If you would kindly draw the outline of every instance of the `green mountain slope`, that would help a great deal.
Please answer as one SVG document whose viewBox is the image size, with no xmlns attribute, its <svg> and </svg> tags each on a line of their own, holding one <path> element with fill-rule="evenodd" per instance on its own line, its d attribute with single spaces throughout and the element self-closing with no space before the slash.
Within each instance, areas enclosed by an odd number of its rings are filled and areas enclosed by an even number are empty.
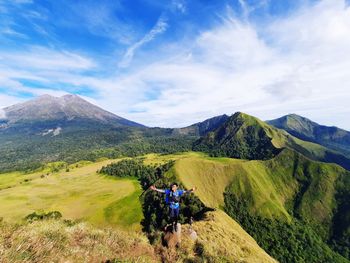
<svg viewBox="0 0 350 263">
<path fill-rule="evenodd" d="M 187 187 L 194 185 L 198 187 L 197 195 L 206 205 L 224 209 L 248 231 L 266 251 L 281 262 L 289 262 L 294 260 L 309 262 L 326 262 L 333 258 L 333 262 L 348 262 L 341 254 L 349 259 L 349 250 L 350 212 L 348 208 L 348 198 L 350 191 L 350 173 L 339 166 L 312 161 L 289 149 L 285 149 L 274 158 L 266 161 L 254 160 L 250 161 L 224 158 L 210 158 L 199 155 L 181 159 L 176 162 L 173 171 Z M 290 242 L 282 234 L 290 233 Z M 303 246 L 304 252 L 297 248 Z M 290 251 L 285 250 L 288 246 Z"/>
<path fill-rule="evenodd" d="M 121 174 L 119 178 L 100 175 L 95 172 L 110 163 L 120 162 L 116 159 L 103 161 L 95 163 L 79 163 L 68 166 L 68 173 L 63 162 L 51 164 L 46 170 L 29 174 L 25 174 L 17 172 L 0 175 L 0 258 L 6 262 L 37 261 L 67 261 L 77 262 L 109 260 L 119 260 L 147 262 L 206 262 L 233 262 L 238 259 L 245 262 L 277 262 L 268 255 L 243 228 L 222 211 L 212 211 L 203 220 L 193 223 L 193 229 L 198 233 L 198 241 L 193 241 L 189 235 L 189 226 L 184 223 L 182 243 L 179 249 L 175 250 L 167 249 L 156 242 L 151 246 L 141 231 L 142 205 L 139 198 L 140 192 L 139 182 L 125 174 Z M 150 154 L 145 156 L 145 164 L 162 164 L 174 160 L 180 160 L 200 155 L 194 153 L 163 155 Z M 44 220 L 31 223 L 23 222 L 23 218 L 34 211 L 38 212 L 53 211 L 60 211 L 63 216 L 62 220 Z"/>
<path fill-rule="evenodd" d="M 279 151 L 273 144 L 270 137 L 266 133 L 262 124 L 255 118 L 242 113 L 237 113 L 232 116 L 224 123 L 214 131 L 209 133 L 204 137 L 195 142 L 194 146 L 194 150 L 210 152 L 213 156 L 226 156 L 245 159 L 269 159 L 276 155 Z"/>
<path fill-rule="evenodd" d="M 350 156 L 350 132 L 336 127 L 332 127 L 321 125 L 306 118 L 295 114 L 290 114 L 274 120 L 267 121 L 267 123 L 276 127 L 277 128 L 285 130 L 289 133 L 298 138 L 304 140 L 317 143 L 324 146 L 334 150 L 342 153 L 347 156 Z"/>
<path fill-rule="evenodd" d="M 224 156 L 236 158 L 247 159 L 267 160 L 275 156 L 284 148 L 290 148 L 312 159 L 325 162 L 336 163 L 349 170 L 350 170 L 350 159 L 343 155 L 318 144 L 301 140 L 291 135 L 285 131 L 276 128 L 252 116 L 238 112 L 231 116 L 227 121 L 214 131 L 209 133 L 195 142 L 193 148 L 194 150 L 207 152 L 214 156 Z"/>
<path fill-rule="evenodd" d="M 72 163 L 82 160 L 96 161 L 99 157 L 115 158 L 121 156 L 134 156 L 152 152 L 168 153 L 186 151 L 191 149 L 193 141 L 198 138 L 197 130 L 193 133 L 174 132 L 177 129 L 163 128 L 149 128 L 137 123 L 130 121 L 106 111 L 74 95 L 67 95 L 58 98 L 53 96 L 45 95 L 29 101 L 11 106 L 2 110 L 5 114 L 5 118 L 0 119 L 0 173 L 17 170 L 33 170 L 48 162 L 61 161 Z M 211 128 L 218 121 L 208 121 L 197 126 L 199 133 Z"/>
<path fill-rule="evenodd" d="M 209 132 L 214 130 L 223 124 L 229 117 L 229 116 L 225 114 L 223 115 L 218 116 L 211 118 L 210 118 L 201 122 L 193 124 L 187 127 L 181 128 L 177 128 L 173 129 L 173 134 L 176 135 L 180 134 L 183 135 L 199 136 L 203 136 Z"/>
<path fill-rule="evenodd" d="M 193 228 L 198 234 L 198 238 L 197 245 L 203 248 L 205 254 L 209 256 L 209 262 L 234 262 L 238 261 L 245 262 L 254 262 L 258 263 L 269 262 L 277 262 L 263 250 L 249 234 L 234 220 L 224 212 L 220 210 L 208 213 L 206 220 L 199 221 L 194 223 Z"/>
</svg>

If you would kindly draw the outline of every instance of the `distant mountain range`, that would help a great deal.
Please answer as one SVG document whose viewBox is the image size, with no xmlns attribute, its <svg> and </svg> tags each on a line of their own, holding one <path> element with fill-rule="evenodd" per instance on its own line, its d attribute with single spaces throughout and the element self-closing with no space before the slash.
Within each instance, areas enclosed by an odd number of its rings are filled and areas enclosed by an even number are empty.
<svg viewBox="0 0 350 263">
<path fill-rule="evenodd" d="M 350 157 L 332 149 L 329 149 L 319 144 L 301 140 L 299 136 L 293 136 L 284 130 L 278 129 L 252 116 L 238 112 L 228 118 L 228 120 L 215 130 L 206 134 L 194 143 L 194 150 L 207 152 L 214 156 L 224 156 L 243 159 L 263 160 L 270 159 L 277 155 L 283 148 L 290 148 L 300 153 L 309 158 L 314 160 L 332 163 L 336 163 L 349 170 L 350 170 Z"/>
<path fill-rule="evenodd" d="M 290 114 L 274 120 L 267 121 L 267 123 L 276 127 L 277 128 L 282 129 L 286 131 L 292 135 L 302 140 L 313 142 L 324 146 L 337 151 L 341 152 L 346 155 L 350 155 L 350 132 L 336 127 L 332 127 L 321 125 L 306 118 L 295 114 Z"/>
<path fill-rule="evenodd" d="M 217 116 L 183 128 L 151 128 L 126 119 L 104 110 L 90 103 L 76 95 L 67 95 L 60 97 L 55 97 L 48 95 L 44 95 L 32 100 L 4 108 L 0 123 L 0 170 L 23 169 L 31 169 L 47 162 L 61 160 L 72 162 L 81 159 L 94 160 L 101 157 L 113 157 L 123 155 L 134 155 L 152 152 L 170 153 L 174 152 L 194 150 L 205 151 L 215 156 L 227 156 L 237 158 L 266 160 L 273 157 L 286 147 L 293 149 L 314 160 L 336 163 L 350 170 L 350 140 L 349 132 L 337 128 L 319 125 L 305 118 L 295 115 L 289 115 L 272 121 L 264 122 L 252 116 L 242 113 L 237 113 L 231 116 L 225 115 Z"/>
<path fill-rule="evenodd" d="M 174 129 L 174 134 L 184 135 L 203 136 L 209 132 L 210 132 L 216 129 L 226 122 L 229 117 L 229 116 L 225 114 L 223 115 L 218 116 L 202 121 L 204 122 L 199 122 L 191 125 L 187 127 Z"/>
<path fill-rule="evenodd" d="M 335 127 L 323 126 L 297 115 L 290 115 L 266 122 L 244 113 L 238 112 L 230 116 L 226 115 L 217 116 L 183 128 L 151 128 L 110 113 L 74 95 L 68 95 L 58 98 L 46 95 L 33 100 L 5 108 L 0 121 L 0 171 L 21 170 L 31 171 L 41 167 L 44 163 L 58 161 L 73 163 L 80 160 L 89 160 L 94 161 L 104 157 L 111 158 L 123 156 L 139 156 L 148 153 L 161 153 L 161 159 L 168 153 L 177 153 L 166 158 L 178 158 L 173 168 L 174 176 L 187 186 L 195 184 L 199 186 L 196 194 L 203 202 L 222 209 L 248 231 L 267 252 L 282 262 L 349 262 L 350 254 L 350 176 L 349 132 Z M 209 155 L 189 153 L 185 159 L 178 153 L 187 151 L 205 152 Z"/>
</svg>

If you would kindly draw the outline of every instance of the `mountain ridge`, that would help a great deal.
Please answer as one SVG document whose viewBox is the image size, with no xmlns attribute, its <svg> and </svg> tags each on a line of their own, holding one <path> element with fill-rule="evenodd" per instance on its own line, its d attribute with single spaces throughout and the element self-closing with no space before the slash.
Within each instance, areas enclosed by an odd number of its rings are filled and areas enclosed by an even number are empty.
<svg viewBox="0 0 350 263">
<path fill-rule="evenodd" d="M 277 128 L 282 129 L 286 131 L 299 139 L 317 143 L 336 151 L 339 151 L 348 156 L 350 156 L 350 132 L 335 126 L 331 126 L 321 125 L 309 119 L 299 115 L 295 114 L 289 114 L 273 120 L 265 121 L 269 124 Z"/>
<path fill-rule="evenodd" d="M 178 135 L 187 135 L 198 136 L 202 136 L 211 131 L 217 128 L 226 121 L 229 117 L 228 115 L 225 114 L 212 117 L 201 122 L 199 122 L 192 124 L 192 125 L 181 128 L 174 128 L 173 134 Z"/>
<path fill-rule="evenodd" d="M 349 195 L 349 172 L 339 166 L 350 168 L 350 159 L 322 145 L 295 137 L 286 130 L 277 128 L 255 117 L 238 111 L 231 116 L 221 115 L 180 129 L 162 128 L 152 128 L 141 126 L 109 125 L 109 115 L 100 116 L 92 110 L 91 119 L 78 112 L 85 107 L 69 108 L 64 114 L 60 111 L 66 103 L 72 100 L 81 106 L 79 97 L 67 95 L 58 99 L 51 96 L 43 96 L 28 104 L 54 105 L 52 111 L 43 112 L 43 120 L 33 118 L 33 122 L 15 122 L 11 132 L 5 133 L 6 129 L 0 129 L 0 166 L 2 170 L 5 163 L 64 161 L 67 168 L 75 161 L 85 159 L 94 161 L 102 157 L 113 158 L 142 156 L 139 160 L 151 161 L 144 155 L 151 152 L 161 154 L 152 163 L 162 163 L 167 160 L 176 162 L 164 176 L 169 180 L 183 182 L 186 187 L 199 186 L 196 193 L 202 202 L 211 207 L 222 210 L 231 217 L 224 220 L 219 216 L 210 224 L 217 229 L 211 228 L 204 236 L 205 228 L 200 229 L 204 241 L 214 233 L 224 233 L 225 228 L 221 225 L 233 219 L 240 223 L 259 243 L 265 249 L 282 262 L 293 262 L 311 257 L 313 262 L 326 262 L 335 255 L 338 262 L 348 262 L 341 255 L 349 259 L 347 245 L 349 241 L 347 234 L 350 226 L 348 205 Z M 13 109 L 13 112 L 21 112 L 21 106 Z M 60 130 L 52 129 L 58 125 L 64 124 Z M 71 113 L 81 117 L 69 119 Z M 183 155 L 192 149 L 198 152 Z M 205 250 L 213 246 L 213 242 L 209 246 L 203 245 Z M 203 221 L 201 225 L 208 226 L 208 222 Z M 40 182 L 46 176 L 37 178 Z M 175 153 L 166 157 L 165 153 Z M 306 251 L 298 251 L 302 246 Z M 334 162 L 340 165 L 324 163 Z M 20 183 L 18 187 L 27 187 Z M 148 158 L 155 158 L 152 153 Z M 149 192 L 146 197 L 153 197 Z M 292 252 L 285 248 L 292 247 Z M 270 246 L 277 243 L 276 248 Z M 210 156 L 201 152 L 208 152 Z M 150 213 L 147 218 L 152 218 Z"/>
<path fill-rule="evenodd" d="M 28 101 L 3 108 L 4 116 L 8 126 L 19 123 L 30 123 L 46 121 L 63 121 L 61 120 L 71 121 L 75 119 L 85 119 L 94 120 L 98 122 L 108 123 L 121 126 L 134 126 L 143 127 L 144 125 L 128 120 L 105 110 L 83 99 L 79 95 L 68 94 L 58 97 L 45 94 Z"/>
<path fill-rule="evenodd" d="M 68 94 L 58 98 L 50 95 L 44 95 L 26 102 L 6 107 L 5 110 L 9 116 L 6 121 L 0 120 L 0 154 L 4 157 L 0 161 L 0 170 L 6 167 L 6 171 L 18 162 L 24 164 L 15 169 L 22 169 L 21 167 L 31 167 L 31 163 L 38 163 L 62 160 L 71 162 L 83 159 L 94 160 L 99 157 L 111 157 L 125 154 L 129 155 L 142 154 L 151 152 L 164 153 L 193 150 L 210 152 L 215 155 L 219 156 L 226 152 L 224 156 L 248 159 L 268 159 L 274 157 L 283 147 L 289 147 L 312 159 L 316 160 L 337 163 L 350 171 L 350 158 L 337 151 L 314 142 L 306 141 L 292 135 L 285 130 L 276 128 L 250 115 L 238 112 L 230 116 L 225 114 L 210 118 L 183 128 L 151 128 L 128 120 L 106 111 L 88 102 L 76 95 Z M 222 142 L 214 141 L 220 137 Z"/>
<path fill-rule="evenodd" d="M 290 134 L 285 130 L 276 128 L 262 121 L 257 118 L 241 112 L 238 112 L 229 117 L 227 121 L 215 130 L 197 140 L 194 144 L 193 149 L 199 151 L 203 151 L 209 153 L 213 156 L 220 156 L 254 160 L 265 160 L 270 159 L 277 155 L 282 149 L 288 147 L 302 154 L 311 159 L 331 163 L 335 163 L 350 171 L 350 159 L 339 152 L 334 151 L 316 143 L 304 141 Z"/>
</svg>

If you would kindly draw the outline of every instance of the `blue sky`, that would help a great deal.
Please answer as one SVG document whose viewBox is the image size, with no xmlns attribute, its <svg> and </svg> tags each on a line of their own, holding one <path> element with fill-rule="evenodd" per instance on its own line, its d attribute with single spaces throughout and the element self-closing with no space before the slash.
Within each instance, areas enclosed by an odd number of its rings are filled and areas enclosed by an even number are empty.
<svg viewBox="0 0 350 263">
<path fill-rule="evenodd" d="M 70 1 L 0 0 L 0 108 L 44 94 L 59 96 L 69 93 L 74 93 L 116 114 L 150 126 L 175 127 L 184 126 L 216 115 L 241 111 L 254 115 L 262 119 L 271 119 L 290 113 L 296 113 L 310 118 L 320 123 L 338 126 L 350 130 L 349 84 L 350 80 L 350 9 L 346 0 L 323 0 L 319 1 L 295 0 L 226 0 L 221 1 L 205 0 L 150 0 Z"/>
</svg>

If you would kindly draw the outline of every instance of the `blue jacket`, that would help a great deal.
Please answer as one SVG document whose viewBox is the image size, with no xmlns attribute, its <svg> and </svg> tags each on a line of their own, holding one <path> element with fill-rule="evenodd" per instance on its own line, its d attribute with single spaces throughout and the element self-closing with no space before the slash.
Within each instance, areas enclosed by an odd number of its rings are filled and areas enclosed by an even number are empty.
<svg viewBox="0 0 350 263">
<path fill-rule="evenodd" d="M 174 192 L 173 193 L 170 189 L 166 189 L 165 191 L 166 197 L 165 196 L 166 200 L 165 198 L 167 205 L 168 203 L 171 209 L 175 209 L 179 208 L 180 204 L 179 206 L 180 197 L 187 191 L 183 190 L 177 190 Z"/>
</svg>

